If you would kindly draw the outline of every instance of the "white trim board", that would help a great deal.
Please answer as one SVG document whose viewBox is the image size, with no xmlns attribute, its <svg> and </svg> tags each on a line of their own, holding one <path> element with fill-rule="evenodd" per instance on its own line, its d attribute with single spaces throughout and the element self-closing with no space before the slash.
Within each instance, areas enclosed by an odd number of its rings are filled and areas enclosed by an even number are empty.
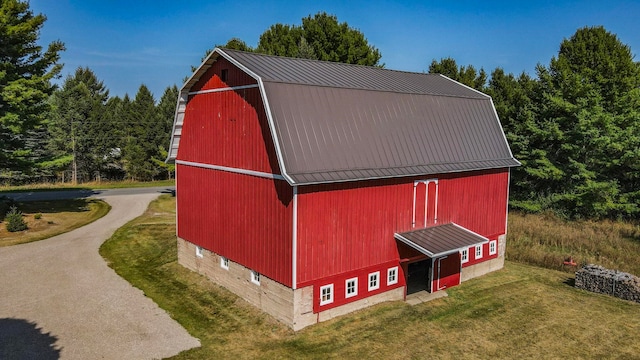
<svg viewBox="0 0 640 360">
<path fill-rule="evenodd" d="M 216 170 L 218 170 L 235 173 L 265 178 L 272 179 L 281 180 L 285 180 L 283 176 L 278 174 L 274 174 L 251 170 L 229 167 L 218 165 L 206 164 L 197 162 L 193 162 L 181 160 L 176 160 L 176 164 Z"/>
<path fill-rule="evenodd" d="M 292 231 L 292 287 L 295 291 L 297 288 L 297 228 L 298 202 L 298 187 L 293 185 L 293 198 Z"/>
<path fill-rule="evenodd" d="M 258 88 L 258 84 L 252 84 L 248 85 L 238 86 L 233 87 L 229 87 L 219 88 L 204 90 L 196 91 L 192 92 L 188 92 L 188 95 L 192 95 L 203 94 L 219 92 L 232 91 L 246 89 L 254 88 Z"/>
</svg>

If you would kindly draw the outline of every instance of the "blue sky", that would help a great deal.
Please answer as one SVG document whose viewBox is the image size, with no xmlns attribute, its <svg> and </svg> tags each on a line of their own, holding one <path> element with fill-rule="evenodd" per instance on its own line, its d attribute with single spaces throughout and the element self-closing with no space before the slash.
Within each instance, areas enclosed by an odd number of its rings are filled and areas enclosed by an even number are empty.
<svg viewBox="0 0 640 360">
<path fill-rule="evenodd" d="M 380 50 L 386 68 L 408 71 L 427 71 L 432 60 L 451 56 L 461 65 L 472 65 L 490 72 L 497 67 L 516 74 L 524 71 L 533 75 L 537 63 L 548 64 L 552 56 L 556 55 L 561 41 L 569 37 L 580 27 L 600 25 L 615 34 L 637 54 L 640 50 L 640 1 L 463 1 L 289 1 L 269 0 L 255 1 L 127 0 L 30 0 L 32 11 L 46 15 L 48 19 L 41 32 L 40 44 L 46 44 L 59 38 L 68 47 L 61 57 L 64 64 L 63 76 L 73 73 L 78 66 L 89 66 L 105 84 L 112 95 L 122 96 L 126 93 L 133 97 L 143 82 L 158 100 L 166 87 L 175 84 L 180 87 L 184 78 L 190 75 L 190 66 L 199 64 L 206 50 L 235 36 L 256 47 L 260 35 L 274 23 L 300 25 L 302 17 L 322 11 L 338 16 L 338 20 L 360 30 L 372 45 Z"/>
</svg>

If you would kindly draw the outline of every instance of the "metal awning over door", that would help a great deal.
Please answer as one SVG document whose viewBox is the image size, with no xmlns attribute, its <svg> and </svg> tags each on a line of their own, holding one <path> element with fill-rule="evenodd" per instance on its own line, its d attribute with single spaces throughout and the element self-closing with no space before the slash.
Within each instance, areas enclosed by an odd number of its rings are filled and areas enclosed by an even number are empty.
<svg viewBox="0 0 640 360">
<path fill-rule="evenodd" d="M 488 243 L 488 239 L 474 232 L 454 223 L 447 223 L 422 229 L 401 233 L 395 233 L 395 238 L 418 251 L 432 258 L 435 258 L 460 251 L 470 247 Z"/>
</svg>

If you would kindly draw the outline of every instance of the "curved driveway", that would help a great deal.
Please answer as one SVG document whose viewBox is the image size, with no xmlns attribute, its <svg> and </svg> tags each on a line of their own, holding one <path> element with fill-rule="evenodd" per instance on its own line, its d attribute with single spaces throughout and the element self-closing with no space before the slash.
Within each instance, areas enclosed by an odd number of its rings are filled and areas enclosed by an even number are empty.
<svg viewBox="0 0 640 360">
<path fill-rule="evenodd" d="M 150 202 L 158 196 L 157 192 L 148 194 L 128 195 L 112 195 L 102 198 L 112 206 L 112 210 L 104 217 L 82 228 L 42 241 L 0 248 L 0 358 L 16 356 L 20 358 L 103 359 L 152 359 L 168 357 L 200 345 L 198 340 L 190 336 L 184 329 L 138 289 L 133 287 L 109 268 L 98 252 L 99 246 L 117 229 L 130 220 L 142 214 Z M 51 351 L 47 354 L 28 353 L 34 349 L 39 349 L 43 338 L 48 340 Z M 15 324 L 29 324 L 32 326 L 15 326 Z"/>
</svg>

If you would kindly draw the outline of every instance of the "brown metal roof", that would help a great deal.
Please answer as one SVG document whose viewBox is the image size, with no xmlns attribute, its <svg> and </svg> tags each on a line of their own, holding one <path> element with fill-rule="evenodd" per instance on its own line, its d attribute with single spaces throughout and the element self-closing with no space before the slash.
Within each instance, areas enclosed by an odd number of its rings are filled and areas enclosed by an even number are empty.
<svg viewBox="0 0 640 360">
<path fill-rule="evenodd" d="M 323 61 L 275 56 L 225 49 L 221 50 L 245 66 L 261 78 L 263 82 L 275 82 L 293 84 L 323 86 L 335 88 L 343 88 L 405 93 L 454 96 L 487 99 L 488 96 L 451 80 L 441 75 L 435 74 L 405 72 L 374 67 Z"/>
<path fill-rule="evenodd" d="M 457 172 L 517 165 L 510 152 L 489 98 L 483 99 L 396 93 L 355 89 L 335 88 L 266 82 L 264 86 L 280 145 L 287 174 L 297 183 L 318 183 L 351 180 Z"/>
<path fill-rule="evenodd" d="M 428 256 L 434 258 L 444 255 L 454 253 L 469 247 L 487 243 L 488 239 L 461 226 L 454 223 L 449 223 L 423 229 L 397 234 L 395 234 L 395 238 L 400 241 Z"/>
<path fill-rule="evenodd" d="M 509 148 L 490 97 L 441 75 L 395 71 L 380 68 L 321 61 L 280 57 L 222 49 L 216 49 L 187 82 L 181 92 L 186 94 L 217 58 L 223 56 L 258 80 L 265 104 L 280 167 L 285 178 L 293 185 L 350 181 L 478 170 L 519 166 Z M 176 155 L 184 113 L 177 111 L 169 160 Z M 183 95 L 178 104 L 186 103 L 188 97 Z"/>
</svg>

